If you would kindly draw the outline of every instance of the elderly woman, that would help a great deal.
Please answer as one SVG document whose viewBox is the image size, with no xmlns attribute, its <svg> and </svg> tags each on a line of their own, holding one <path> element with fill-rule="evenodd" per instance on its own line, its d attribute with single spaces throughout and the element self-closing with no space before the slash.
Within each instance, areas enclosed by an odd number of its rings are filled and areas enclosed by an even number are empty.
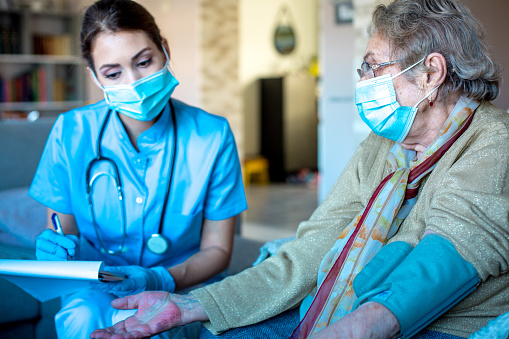
<svg viewBox="0 0 509 339">
<path fill-rule="evenodd" d="M 185 296 L 176 296 L 161 292 L 149 292 L 113 301 L 113 306 L 123 309 L 139 308 L 136 315 L 110 328 L 94 332 L 91 337 L 106 338 L 112 334 L 130 332 L 126 337 L 142 337 L 195 320 L 201 320 L 210 331 L 223 337 L 364 338 L 451 338 L 466 337 L 509 309 L 509 115 L 489 103 L 499 94 L 499 70 L 490 57 L 482 27 L 465 6 L 454 0 L 397 0 L 388 6 L 378 6 L 374 11 L 370 38 L 359 74 L 362 79 L 356 86 L 356 104 L 360 115 L 373 131 L 361 145 L 325 200 L 309 219 L 299 226 L 296 239 L 282 246 L 277 254 L 253 268 Z M 300 323 L 295 309 L 300 304 Z"/>
</svg>

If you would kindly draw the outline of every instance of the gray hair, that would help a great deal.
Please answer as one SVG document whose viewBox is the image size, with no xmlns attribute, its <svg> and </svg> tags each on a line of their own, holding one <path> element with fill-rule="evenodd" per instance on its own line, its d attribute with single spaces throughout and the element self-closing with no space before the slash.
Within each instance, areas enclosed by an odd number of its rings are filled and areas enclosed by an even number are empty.
<svg viewBox="0 0 509 339">
<path fill-rule="evenodd" d="M 374 11 L 370 31 L 371 35 L 378 34 L 389 42 L 391 53 L 399 59 L 403 69 L 417 62 L 424 57 L 434 52 L 442 54 L 445 58 L 447 65 L 447 76 L 440 90 L 440 94 L 444 99 L 448 94 L 458 92 L 479 101 L 490 101 L 495 99 L 499 94 L 501 68 L 491 58 L 483 27 L 477 19 L 473 17 L 468 8 L 455 0 L 396 0 L 387 6 L 379 4 Z M 411 77 L 418 72 L 430 72 L 429 68 L 422 63 L 406 73 Z"/>
</svg>

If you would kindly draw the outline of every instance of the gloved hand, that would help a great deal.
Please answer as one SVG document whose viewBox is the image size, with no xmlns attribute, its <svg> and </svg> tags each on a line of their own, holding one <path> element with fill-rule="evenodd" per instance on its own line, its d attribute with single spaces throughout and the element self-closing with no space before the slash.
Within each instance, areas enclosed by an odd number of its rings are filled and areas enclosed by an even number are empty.
<svg viewBox="0 0 509 339">
<path fill-rule="evenodd" d="M 103 270 L 119 275 L 127 277 L 122 282 L 93 283 L 94 288 L 106 293 L 110 293 L 120 297 L 139 293 L 145 291 L 164 291 L 173 293 L 175 289 L 175 281 L 167 269 L 163 267 L 145 268 L 138 266 L 106 266 Z"/>
<path fill-rule="evenodd" d="M 74 235 L 61 235 L 50 229 L 45 229 L 36 239 L 36 256 L 37 260 L 48 260 L 57 261 L 74 260 L 78 259 L 79 253 L 79 238 Z"/>
</svg>

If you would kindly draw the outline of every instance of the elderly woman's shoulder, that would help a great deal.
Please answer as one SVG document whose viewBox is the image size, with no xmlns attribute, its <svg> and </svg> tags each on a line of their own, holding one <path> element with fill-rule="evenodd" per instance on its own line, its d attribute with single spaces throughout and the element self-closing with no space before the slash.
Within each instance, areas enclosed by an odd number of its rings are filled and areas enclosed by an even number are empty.
<svg viewBox="0 0 509 339">
<path fill-rule="evenodd" d="M 473 125 L 480 129 L 485 130 L 497 131 L 498 133 L 507 134 L 509 137 L 509 113 L 499 108 L 490 102 L 485 102 L 480 105 L 475 114 L 473 122 Z"/>
</svg>

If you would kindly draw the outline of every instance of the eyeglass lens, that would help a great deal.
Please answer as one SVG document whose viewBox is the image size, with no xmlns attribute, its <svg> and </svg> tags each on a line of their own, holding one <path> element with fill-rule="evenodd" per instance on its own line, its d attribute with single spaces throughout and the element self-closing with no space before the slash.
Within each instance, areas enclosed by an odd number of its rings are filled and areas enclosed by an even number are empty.
<svg viewBox="0 0 509 339">
<path fill-rule="evenodd" d="M 374 72 L 370 64 L 366 62 L 363 62 L 360 69 L 357 69 L 357 72 L 360 78 L 366 77 L 367 79 L 371 78 L 375 76 Z"/>
</svg>

